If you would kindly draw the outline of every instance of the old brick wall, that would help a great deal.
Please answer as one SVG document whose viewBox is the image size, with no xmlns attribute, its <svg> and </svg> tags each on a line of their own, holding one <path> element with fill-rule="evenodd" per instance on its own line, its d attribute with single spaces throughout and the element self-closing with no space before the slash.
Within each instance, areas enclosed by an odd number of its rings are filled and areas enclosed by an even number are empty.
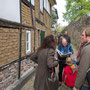
<svg viewBox="0 0 90 90">
<path fill-rule="evenodd" d="M 80 17 L 82 18 L 77 19 L 79 20 L 73 21 L 65 28 L 63 32 L 66 30 L 67 32 L 68 30 L 68 33 L 71 38 L 72 43 L 76 46 L 79 47 L 80 43 L 80 36 L 84 28 L 89 27 L 90 27 L 90 17 Z"/>
<path fill-rule="evenodd" d="M 12 84 L 17 80 L 18 80 L 18 62 L 16 62 L 10 65 L 6 68 L 2 70 L 0 70 L 0 90 L 6 90 L 6 88 L 10 86 Z M 21 61 L 21 76 L 32 67 L 36 67 L 36 64 L 29 59 L 23 59 L 25 60 Z"/>
<path fill-rule="evenodd" d="M 19 57 L 19 31 L 18 29 L 8 28 L 1 28 L 0 26 L 0 66 L 1 66 L 13 61 L 13 60 L 17 60 Z M 45 32 L 45 36 L 49 35 L 50 33 L 51 35 L 51 17 L 45 9 L 43 13 L 40 12 L 39 7 L 39 0 L 35 0 L 35 6 L 36 7 L 32 8 L 33 17 L 34 25 L 35 29 L 36 27 L 35 32 L 35 49 L 37 49 L 40 45 L 41 44 L 40 39 L 40 34 L 41 30 L 44 30 Z M 0 71 L 0 90 L 4 90 L 6 88 L 11 84 L 18 79 L 18 62 L 14 62 L 16 63 L 13 63 L 7 66 L 8 67 Z M 22 29 L 22 33 L 21 48 L 21 57 L 26 56 L 26 31 L 29 30 L 31 31 L 31 50 L 33 53 L 34 47 L 34 29 Z M 21 5 L 22 20 L 22 24 L 30 26 L 32 26 L 31 9 L 27 5 L 22 2 Z M 21 62 L 21 74 L 22 74 L 32 67 L 32 66 L 36 65 L 34 63 L 27 59 L 26 59 Z M 36 18 L 37 18 L 43 23 L 45 24 L 43 26 L 42 24 L 37 22 L 35 19 Z"/>
<path fill-rule="evenodd" d="M 18 52 L 19 48 L 19 34 L 18 29 L 13 29 L 13 30 L 9 28 L 0 28 L 0 66 L 12 61 L 13 60 L 14 60 L 18 59 L 19 55 L 18 56 L 19 50 Z"/>
</svg>

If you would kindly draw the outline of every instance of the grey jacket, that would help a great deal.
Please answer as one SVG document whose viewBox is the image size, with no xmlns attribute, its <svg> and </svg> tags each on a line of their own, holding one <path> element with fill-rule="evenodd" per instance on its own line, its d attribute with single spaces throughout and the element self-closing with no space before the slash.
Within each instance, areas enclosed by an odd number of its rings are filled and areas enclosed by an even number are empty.
<svg viewBox="0 0 90 90">
<path fill-rule="evenodd" d="M 48 86 L 47 79 L 50 75 L 49 68 L 57 66 L 58 62 L 54 60 L 55 51 L 52 49 L 44 49 L 40 51 L 41 52 L 31 54 L 30 57 L 30 59 L 36 62 L 37 64 L 38 62 L 38 66 L 36 74 L 34 86 L 34 90 L 48 90 Z"/>
<path fill-rule="evenodd" d="M 88 83 L 86 79 L 86 75 L 87 71 L 90 67 L 90 43 L 86 43 L 83 48 L 81 52 L 80 58 L 80 62 L 77 75 L 75 83 L 75 87 L 78 88 L 79 88 L 83 85 L 89 87 L 90 87 L 88 84 Z"/>
</svg>

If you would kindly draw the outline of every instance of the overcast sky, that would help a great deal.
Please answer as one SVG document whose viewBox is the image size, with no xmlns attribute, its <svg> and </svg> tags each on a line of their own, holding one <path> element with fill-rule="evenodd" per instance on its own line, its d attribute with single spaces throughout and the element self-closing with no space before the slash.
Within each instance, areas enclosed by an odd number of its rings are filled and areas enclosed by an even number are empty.
<svg viewBox="0 0 90 90">
<path fill-rule="evenodd" d="M 59 23 L 63 26 L 65 26 L 69 23 L 65 22 L 63 22 L 63 13 L 66 12 L 65 7 L 66 1 L 64 0 L 56 0 L 57 3 L 58 4 L 53 7 L 57 8 L 58 12 L 59 19 L 58 22 Z"/>
</svg>

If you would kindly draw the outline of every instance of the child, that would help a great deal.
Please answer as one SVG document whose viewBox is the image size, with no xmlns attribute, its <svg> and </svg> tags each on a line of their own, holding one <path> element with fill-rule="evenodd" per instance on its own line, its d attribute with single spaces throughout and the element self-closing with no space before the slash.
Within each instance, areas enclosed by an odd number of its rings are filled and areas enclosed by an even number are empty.
<svg viewBox="0 0 90 90">
<path fill-rule="evenodd" d="M 67 88 L 66 86 L 66 90 L 73 90 L 74 85 L 76 77 L 77 71 L 77 70 L 74 64 L 73 65 L 73 61 L 69 56 L 67 59 L 66 57 L 66 62 L 67 66 L 65 67 L 63 75 L 63 80 L 62 81 L 65 85 L 66 83 Z"/>
</svg>

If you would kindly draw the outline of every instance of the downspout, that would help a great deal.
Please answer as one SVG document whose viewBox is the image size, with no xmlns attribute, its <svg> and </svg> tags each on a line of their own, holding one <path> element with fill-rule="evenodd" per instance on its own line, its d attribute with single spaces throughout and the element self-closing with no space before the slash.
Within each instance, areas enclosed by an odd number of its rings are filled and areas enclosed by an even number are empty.
<svg viewBox="0 0 90 90">
<path fill-rule="evenodd" d="M 21 73 L 21 46 L 22 42 L 21 44 L 22 36 L 22 30 L 23 29 L 19 28 L 19 55 L 18 68 L 18 79 L 20 79 Z M 22 25 L 22 19 L 21 6 L 21 0 L 20 1 L 20 22 Z"/>
<path fill-rule="evenodd" d="M 30 5 L 31 15 L 32 23 L 32 27 L 34 27 L 33 15 L 32 9 L 31 0 L 30 1 Z M 34 30 L 34 53 L 35 51 L 35 33 L 36 35 L 35 31 L 35 27 Z"/>
</svg>

